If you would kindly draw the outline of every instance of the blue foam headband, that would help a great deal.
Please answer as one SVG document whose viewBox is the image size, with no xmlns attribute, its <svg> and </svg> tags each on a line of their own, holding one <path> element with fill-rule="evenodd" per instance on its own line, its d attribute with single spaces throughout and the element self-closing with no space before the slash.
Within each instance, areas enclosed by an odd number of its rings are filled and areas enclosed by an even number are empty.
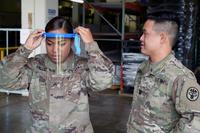
<svg viewBox="0 0 200 133">
<path fill-rule="evenodd" d="M 80 36 L 77 34 L 65 34 L 51 33 L 44 33 L 43 36 L 47 38 L 74 38 L 75 53 L 75 54 L 80 55 L 81 51 L 80 46 Z"/>
</svg>

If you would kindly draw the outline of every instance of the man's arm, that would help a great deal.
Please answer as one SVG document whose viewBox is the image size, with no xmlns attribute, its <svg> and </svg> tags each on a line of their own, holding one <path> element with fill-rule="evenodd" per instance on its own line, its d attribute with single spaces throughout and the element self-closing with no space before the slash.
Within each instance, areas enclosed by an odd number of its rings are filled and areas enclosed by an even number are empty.
<svg viewBox="0 0 200 133">
<path fill-rule="evenodd" d="M 177 112 L 181 115 L 181 117 L 175 127 L 171 132 L 172 133 L 200 133 L 200 96 L 199 98 L 200 91 L 200 87 L 195 78 L 191 78 L 186 76 L 183 76 L 178 79 L 177 79 L 174 86 L 175 87 L 177 87 L 173 89 L 176 90 L 175 97 L 175 104 Z"/>
</svg>

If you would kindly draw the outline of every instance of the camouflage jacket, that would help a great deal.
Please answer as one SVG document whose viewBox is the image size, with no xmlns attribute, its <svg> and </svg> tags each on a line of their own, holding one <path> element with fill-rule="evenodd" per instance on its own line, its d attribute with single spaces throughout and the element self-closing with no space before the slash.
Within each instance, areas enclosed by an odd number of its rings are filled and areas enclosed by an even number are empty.
<svg viewBox="0 0 200 133">
<path fill-rule="evenodd" d="M 12 89 L 29 88 L 29 99 L 30 111 L 32 115 L 32 124 L 26 132 L 37 133 L 45 133 L 49 132 L 54 133 L 93 133 L 93 129 L 90 120 L 89 115 L 88 92 L 89 90 L 98 91 L 105 89 L 111 86 L 112 82 L 112 63 L 100 50 L 96 42 L 95 42 L 86 48 L 88 55 L 87 59 L 78 57 L 72 54 L 62 66 L 63 75 L 56 75 L 55 72 L 56 65 L 52 63 L 49 59 L 46 54 L 41 54 L 36 56 L 32 58 L 28 58 L 29 54 L 33 51 L 28 50 L 22 46 L 14 53 L 9 55 L 3 59 L 0 63 L 0 87 Z"/>
<path fill-rule="evenodd" d="M 191 71 L 185 67 L 175 58 L 173 54 L 169 54 L 166 58 L 156 64 L 152 64 L 148 61 L 143 62 L 139 68 L 135 81 L 134 91 L 133 98 L 132 107 L 131 111 L 127 125 L 127 132 L 130 133 L 200 133 L 200 100 L 199 96 L 200 88 L 196 81 L 196 79 Z"/>
</svg>

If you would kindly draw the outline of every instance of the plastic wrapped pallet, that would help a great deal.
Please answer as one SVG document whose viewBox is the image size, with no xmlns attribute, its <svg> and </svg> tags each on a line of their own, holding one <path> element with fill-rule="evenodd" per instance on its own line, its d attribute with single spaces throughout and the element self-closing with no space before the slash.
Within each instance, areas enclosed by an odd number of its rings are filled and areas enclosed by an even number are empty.
<svg viewBox="0 0 200 133">
<path fill-rule="evenodd" d="M 133 87 L 134 85 L 135 76 L 136 76 L 138 68 L 143 61 L 148 59 L 148 57 L 140 53 L 124 53 L 122 54 L 123 58 L 123 75 L 124 85 L 127 86 Z"/>
<path fill-rule="evenodd" d="M 114 69 L 113 76 L 114 74 L 113 81 L 113 85 L 120 85 L 120 65 L 114 65 L 113 68 L 114 66 L 113 71 Z"/>
</svg>

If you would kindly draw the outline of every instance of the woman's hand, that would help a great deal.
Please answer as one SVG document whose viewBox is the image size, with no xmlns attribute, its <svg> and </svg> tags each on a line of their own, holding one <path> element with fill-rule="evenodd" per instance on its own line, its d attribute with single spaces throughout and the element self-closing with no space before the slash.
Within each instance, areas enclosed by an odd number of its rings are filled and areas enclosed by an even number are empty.
<svg viewBox="0 0 200 133">
<path fill-rule="evenodd" d="M 75 30 L 75 32 L 79 34 L 85 44 L 89 44 L 94 41 L 92 34 L 89 28 L 85 28 L 81 26 L 78 26 Z"/>
<path fill-rule="evenodd" d="M 29 36 L 26 41 L 24 47 L 30 50 L 33 50 L 38 47 L 41 43 L 44 37 L 42 37 L 42 35 L 44 32 L 44 30 L 40 29 L 36 29 L 38 30 L 33 31 Z"/>
</svg>

